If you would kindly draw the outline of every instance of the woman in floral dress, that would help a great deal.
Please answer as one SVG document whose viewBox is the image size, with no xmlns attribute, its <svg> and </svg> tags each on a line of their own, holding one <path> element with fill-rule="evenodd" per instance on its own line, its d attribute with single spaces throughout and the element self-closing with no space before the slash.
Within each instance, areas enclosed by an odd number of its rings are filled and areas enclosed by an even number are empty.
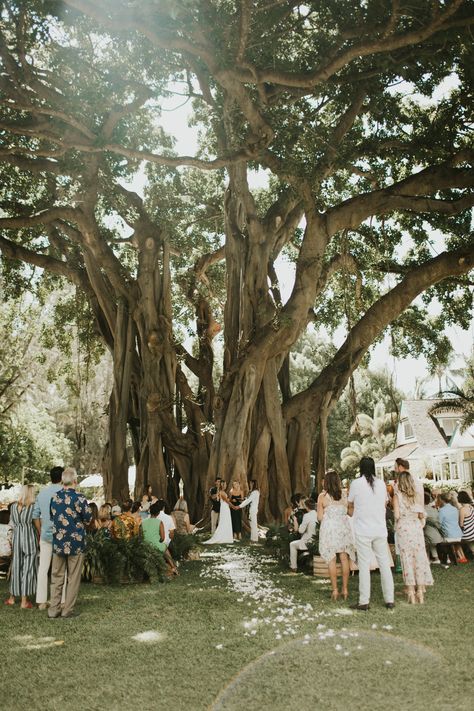
<svg viewBox="0 0 474 711">
<path fill-rule="evenodd" d="M 409 472 L 400 472 L 398 478 L 393 501 L 396 529 L 397 543 L 399 548 L 404 582 L 409 603 L 423 603 L 425 590 L 427 585 L 433 585 L 433 579 L 426 550 L 423 529 L 425 521 L 423 509 L 416 502 L 416 493 L 413 478 Z"/>
<path fill-rule="evenodd" d="M 349 558 L 355 561 L 356 557 L 355 546 L 347 512 L 347 494 L 342 491 L 340 478 L 336 470 L 327 470 L 324 480 L 324 488 L 318 498 L 317 512 L 320 523 L 319 546 L 319 552 L 321 556 L 328 564 L 332 590 L 331 598 L 336 601 L 339 597 L 336 562 L 339 554 L 342 571 L 342 596 L 345 601 L 348 596 L 348 585 L 350 569 Z"/>
</svg>

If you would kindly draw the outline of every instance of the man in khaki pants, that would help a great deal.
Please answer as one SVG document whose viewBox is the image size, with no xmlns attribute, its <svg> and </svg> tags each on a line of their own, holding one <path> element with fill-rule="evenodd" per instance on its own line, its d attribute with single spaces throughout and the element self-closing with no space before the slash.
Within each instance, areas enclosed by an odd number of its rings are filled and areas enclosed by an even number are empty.
<svg viewBox="0 0 474 711">
<path fill-rule="evenodd" d="M 74 609 L 81 580 L 82 567 L 86 536 L 85 524 L 89 523 L 92 517 L 91 511 L 84 496 L 76 492 L 77 478 L 76 470 L 72 468 L 66 468 L 62 475 L 63 488 L 51 497 L 50 511 L 53 533 L 53 552 L 51 582 L 51 600 L 48 616 L 52 618 L 70 618 L 80 615 Z M 64 604 L 61 611 L 61 598 L 64 582 L 64 575 L 67 570 L 68 584 Z"/>
</svg>

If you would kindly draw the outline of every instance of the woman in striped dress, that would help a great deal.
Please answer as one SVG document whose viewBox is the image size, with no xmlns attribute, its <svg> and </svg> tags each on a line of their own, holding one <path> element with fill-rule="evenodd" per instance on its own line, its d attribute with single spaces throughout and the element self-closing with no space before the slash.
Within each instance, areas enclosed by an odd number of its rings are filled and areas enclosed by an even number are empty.
<svg viewBox="0 0 474 711">
<path fill-rule="evenodd" d="M 37 583 L 37 569 L 38 533 L 32 519 L 35 497 L 33 485 L 24 485 L 18 501 L 12 505 L 10 515 L 10 523 L 13 529 L 12 547 L 13 551 L 10 587 L 10 597 L 5 601 L 5 605 L 14 605 L 16 596 L 21 596 L 21 608 L 30 609 L 34 606 L 27 596 L 35 595 Z"/>
<path fill-rule="evenodd" d="M 462 539 L 462 543 L 466 543 L 469 547 L 472 553 L 474 554 L 474 505 L 472 500 L 466 491 L 460 491 L 458 494 L 458 502 L 461 506 L 459 514 L 460 520 L 460 525 L 463 532 Z"/>
</svg>

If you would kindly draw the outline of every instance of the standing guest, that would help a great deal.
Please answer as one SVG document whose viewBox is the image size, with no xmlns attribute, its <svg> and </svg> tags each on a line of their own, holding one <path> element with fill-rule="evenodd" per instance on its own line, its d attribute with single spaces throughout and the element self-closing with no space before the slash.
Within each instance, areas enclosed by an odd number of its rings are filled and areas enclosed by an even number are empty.
<svg viewBox="0 0 474 711">
<path fill-rule="evenodd" d="M 474 504 L 469 494 L 465 491 L 460 491 L 458 494 L 458 501 L 461 506 L 459 513 L 460 521 L 460 526 L 462 530 L 462 543 L 466 543 L 472 553 L 474 554 Z"/>
<path fill-rule="evenodd" d="M 320 523 L 319 550 L 320 555 L 328 564 L 332 590 L 332 600 L 336 601 L 339 597 L 337 577 L 337 556 L 339 556 L 342 570 L 342 598 L 347 601 L 348 593 L 348 585 L 350 570 L 349 557 L 355 562 L 356 557 L 353 537 L 347 512 L 347 494 L 342 491 L 341 481 L 337 472 L 331 469 L 326 472 L 323 485 L 323 490 L 318 497 L 317 508 L 317 518 Z"/>
<path fill-rule="evenodd" d="M 214 486 L 210 488 L 209 494 L 211 505 L 211 534 L 214 534 L 218 524 L 220 511 L 220 499 L 219 495 L 221 488 L 221 478 L 216 478 Z"/>
<path fill-rule="evenodd" d="M 122 513 L 113 518 L 111 532 L 114 539 L 125 539 L 127 540 L 139 534 L 140 525 L 132 514 L 131 511 L 133 502 L 130 498 L 122 503 Z"/>
<path fill-rule="evenodd" d="M 412 477 L 408 471 L 399 472 L 393 501 L 397 540 L 400 554 L 403 576 L 408 602 L 412 604 L 416 602 L 423 603 L 426 586 L 434 584 L 427 555 L 423 533 L 424 519 L 424 513 L 419 513 L 416 501 L 416 491 Z"/>
<path fill-rule="evenodd" d="M 443 493 L 438 496 L 437 503 L 439 511 L 439 518 L 442 531 L 446 542 L 450 544 L 455 555 L 458 563 L 468 563 L 461 546 L 461 541 L 463 532 L 459 524 L 459 511 L 451 502 L 451 496 L 447 493 Z"/>
<path fill-rule="evenodd" d="M 86 538 L 86 526 L 91 521 L 92 515 L 86 499 L 83 495 L 76 492 L 77 480 L 77 473 L 74 468 L 70 467 L 65 469 L 62 475 L 63 489 L 55 494 L 51 499 L 50 510 L 53 534 L 53 552 L 51 582 L 51 603 L 48 612 L 48 618 L 70 618 L 80 615 L 74 609 L 79 591 Z M 61 601 L 66 571 L 68 583 L 64 604 L 61 610 Z"/>
<path fill-rule="evenodd" d="M 424 513 L 424 489 L 421 481 L 409 472 L 410 465 L 408 461 L 402 458 L 397 458 L 395 462 L 394 474 L 396 478 L 401 473 L 405 473 L 411 476 L 415 491 L 415 504 L 418 513 Z"/>
<path fill-rule="evenodd" d="M 50 471 L 50 476 L 51 484 L 40 491 L 37 496 L 33 511 L 33 519 L 40 534 L 39 553 L 39 564 L 37 580 L 36 601 L 40 610 L 47 609 L 48 593 L 48 575 L 51 563 L 53 552 L 53 540 L 52 525 L 50 515 L 50 507 L 51 499 L 56 493 L 62 489 L 61 479 L 64 468 L 60 466 L 55 466 Z"/>
<path fill-rule="evenodd" d="M 302 522 L 298 529 L 301 536 L 299 539 L 290 542 L 290 568 L 292 572 L 297 573 L 297 555 L 299 550 L 307 550 L 307 544 L 313 537 L 315 535 L 317 523 L 316 504 L 312 498 L 308 498 L 305 502 L 306 513 L 303 517 Z"/>
<path fill-rule="evenodd" d="M 163 522 L 165 531 L 165 541 L 167 548 L 175 534 L 176 526 L 172 516 L 166 513 L 167 504 L 165 500 L 160 499 L 156 502 L 158 506 L 158 518 Z"/>
<path fill-rule="evenodd" d="M 38 540 L 37 528 L 33 521 L 33 513 L 35 498 L 33 485 L 23 485 L 21 491 L 20 496 L 17 502 L 13 504 L 10 510 L 10 524 L 13 530 L 12 543 L 12 561 L 10 587 L 10 597 L 5 601 L 5 605 L 14 605 L 16 596 L 21 596 L 21 609 L 33 609 L 33 603 L 27 598 L 35 593 L 37 581 L 37 562 Z"/>
<path fill-rule="evenodd" d="M 249 504 L 249 519 L 251 531 L 250 539 L 252 543 L 258 543 L 258 527 L 257 520 L 260 494 L 256 480 L 250 480 L 250 491 L 248 497 L 241 502 L 238 508 L 242 509 Z"/>
<path fill-rule="evenodd" d="M 92 517 L 87 527 L 87 531 L 93 534 L 98 531 L 100 527 L 99 518 L 99 514 L 97 504 L 94 502 L 89 502 L 89 507 L 91 511 Z"/>
<path fill-rule="evenodd" d="M 384 482 L 375 477 L 375 461 L 370 457 L 363 457 L 360 462 L 360 478 L 354 480 L 351 484 L 348 499 L 348 515 L 354 516 L 354 528 L 359 574 L 359 602 L 351 608 L 358 610 L 365 611 L 369 610 L 371 581 L 370 576 L 370 565 L 372 552 L 375 554 L 380 572 L 383 595 L 386 607 L 392 610 L 394 606 L 394 584 L 390 564 L 385 511 L 388 497 L 387 490 Z"/>
<path fill-rule="evenodd" d="M 109 504 L 105 504 L 100 507 L 98 514 L 99 524 L 99 529 L 101 530 L 103 529 L 108 531 L 111 537 L 111 529 L 112 525 L 111 514 L 111 507 Z"/>
<path fill-rule="evenodd" d="M 177 501 L 171 515 L 175 525 L 176 534 L 182 535 L 191 534 L 194 532 L 195 526 L 190 521 L 187 503 L 182 496 Z"/>
<path fill-rule="evenodd" d="M 241 540 L 242 530 L 242 510 L 238 508 L 242 502 L 243 497 L 242 496 L 240 481 L 234 480 L 231 488 L 229 492 L 230 503 L 234 508 L 231 507 L 231 515 L 233 534 L 235 540 Z"/>
<path fill-rule="evenodd" d="M 10 513 L 8 509 L 0 509 L 0 558 L 5 561 L 9 561 L 12 555 L 11 536 L 12 529 L 10 527 Z"/>
</svg>

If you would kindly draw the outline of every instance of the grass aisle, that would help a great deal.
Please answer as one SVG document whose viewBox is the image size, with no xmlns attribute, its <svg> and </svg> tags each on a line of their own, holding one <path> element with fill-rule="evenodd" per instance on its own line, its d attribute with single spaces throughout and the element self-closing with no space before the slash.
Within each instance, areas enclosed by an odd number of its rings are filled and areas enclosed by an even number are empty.
<svg viewBox="0 0 474 711">
<path fill-rule="evenodd" d="M 388 705 L 395 709 L 466 710 L 471 708 L 472 641 L 471 637 L 474 570 L 473 563 L 450 570 L 434 567 L 435 585 L 424 606 L 408 606 L 398 594 L 395 612 L 386 611 L 381 602 L 379 580 L 374 576 L 374 593 L 370 613 L 351 613 L 346 604 L 330 603 L 328 582 L 306 576 L 287 576 L 260 547 L 236 546 L 218 547 L 204 553 L 202 560 L 184 564 L 179 578 L 163 585 L 133 585 L 117 588 L 82 584 L 80 595 L 81 617 L 70 620 L 48 620 L 45 612 L 1 608 L 0 708 L 4 711 L 26 709 L 56 711 L 173 708 L 177 710 L 286 711 L 290 707 L 304 711 L 320 704 L 326 709 L 379 709 Z M 1 597 L 7 597 L 7 584 L 0 582 Z M 401 575 L 397 575 L 396 590 L 402 592 Z M 352 594 L 356 600 L 357 579 L 352 580 Z"/>
</svg>

